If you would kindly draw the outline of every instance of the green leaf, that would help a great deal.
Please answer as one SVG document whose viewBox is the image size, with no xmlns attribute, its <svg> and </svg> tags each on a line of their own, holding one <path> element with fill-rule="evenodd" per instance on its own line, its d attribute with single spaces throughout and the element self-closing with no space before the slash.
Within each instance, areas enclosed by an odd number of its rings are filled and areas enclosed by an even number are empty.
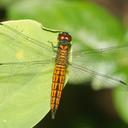
<svg viewBox="0 0 128 128">
<path fill-rule="evenodd" d="M 44 64 L 39 64 L 35 66 L 33 64 L 23 65 L 17 65 L 13 64 L 7 65 L 1 65 L 0 68 L 0 128 L 31 128 L 41 120 L 47 113 L 50 109 L 50 93 L 52 78 L 53 69 L 54 65 L 51 63 L 44 62 Z M 28 36 L 33 37 L 33 39 L 42 41 L 42 47 L 47 45 L 51 48 L 51 44 L 47 41 L 57 41 L 57 33 L 53 33 L 43 30 L 41 24 L 35 21 L 29 20 L 21 20 L 17 21 L 13 21 L 3 22 L 4 25 L 0 25 L 0 49 L 1 47 L 0 54 L 0 62 L 7 63 L 20 62 L 36 60 L 50 60 L 52 58 L 53 52 L 51 49 L 45 48 L 41 51 L 39 46 L 31 43 L 23 38 L 22 33 Z M 9 25 L 13 30 L 8 29 Z M 18 32 L 20 32 L 20 37 L 18 33 Z"/>
</svg>

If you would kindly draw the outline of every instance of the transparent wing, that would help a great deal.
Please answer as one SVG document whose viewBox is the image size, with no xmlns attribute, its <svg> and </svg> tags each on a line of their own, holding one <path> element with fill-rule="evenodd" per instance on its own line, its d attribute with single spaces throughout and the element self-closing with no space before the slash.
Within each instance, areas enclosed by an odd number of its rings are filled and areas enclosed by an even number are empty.
<svg viewBox="0 0 128 128">
<path fill-rule="evenodd" d="M 71 77 L 73 78 L 69 80 L 75 84 L 82 82 L 82 81 L 83 80 L 81 80 L 83 76 L 87 75 L 86 76 L 86 80 L 85 77 L 84 78 L 85 81 L 83 81 L 84 83 L 86 81 L 89 80 L 89 81 L 91 80 L 92 81 L 92 85 L 95 89 L 99 89 L 104 88 L 114 87 L 118 85 L 122 85 L 120 86 L 125 87 L 125 89 L 127 88 L 128 90 L 128 85 L 125 81 L 124 82 L 122 78 L 121 80 L 121 77 L 114 75 L 116 76 L 113 76 L 109 74 L 104 74 L 100 72 L 94 71 L 96 70 L 89 69 L 89 68 L 84 66 L 83 68 L 83 66 L 72 63 L 71 65 L 70 63 L 71 68 L 71 72 L 70 77 Z M 80 82 L 75 82 L 78 81 Z"/>
<path fill-rule="evenodd" d="M 9 21 L 11 22 L 6 22 L 0 23 L 0 48 L 1 46 L 0 55 L 0 82 L 5 81 L 5 82 L 9 81 L 20 80 L 20 83 L 23 78 L 31 78 L 38 74 L 38 75 L 52 71 L 54 66 L 54 62 L 55 52 L 53 52 L 51 44 L 48 41 L 48 39 L 55 40 L 56 38 L 56 34 L 52 35 L 51 32 L 46 32 L 42 30 L 41 25 L 36 23 L 37 22 L 27 22 L 27 23 L 23 21 L 21 23 L 13 22 Z M 50 38 L 46 39 L 46 34 Z M 32 28 L 31 29 L 31 30 L 28 29 Z M 24 29 L 21 28 L 23 27 Z M 42 33 L 39 32 L 41 31 Z M 34 37 L 32 38 L 29 37 Z M 42 40 L 40 41 L 37 40 Z"/>
<path fill-rule="evenodd" d="M 73 69 L 72 67 L 73 72 L 71 76 L 71 82 L 75 81 L 75 83 L 78 83 L 83 82 L 87 80 L 91 80 L 95 88 L 98 88 L 97 84 L 98 85 L 103 85 L 98 87 L 100 88 L 107 87 L 112 87 L 116 85 L 121 85 L 128 82 L 127 76 L 128 74 L 128 62 L 127 64 L 128 55 L 127 57 L 128 51 L 128 45 L 122 44 L 124 45 L 118 45 L 102 48 L 96 49 L 92 49 L 88 50 L 88 49 L 77 50 L 78 48 L 74 51 L 72 53 L 73 58 L 72 59 L 73 63 L 72 64 Z M 125 86 L 127 86 L 126 84 Z M 76 66 L 73 66 L 74 65 Z"/>
<path fill-rule="evenodd" d="M 15 41 L 16 40 L 17 42 L 17 37 L 20 37 L 22 41 L 23 40 L 27 40 L 27 43 L 30 42 L 30 44 L 35 46 L 36 47 L 41 48 L 45 48 L 49 50 L 51 50 L 51 47 L 48 45 L 47 44 L 43 45 L 42 46 L 43 42 L 39 41 L 28 36 L 23 33 L 25 31 L 21 32 L 19 31 L 21 30 L 15 30 L 17 29 L 13 28 L 14 27 L 6 24 L 7 23 L 2 23 L 1 21 L 0 26 L 1 24 L 1 28 L 5 29 L 2 31 L 5 31 L 0 33 L 2 36 L 5 36 L 5 38 L 8 38 Z M 14 33 L 16 37 L 17 36 L 15 39 L 12 35 L 14 35 Z"/>
<path fill-rule="evenodd" d="M 44 73 L 52 68 L 53 70 L 53 67 L 54 59 L 48 59 L 48 60 L 32 61 L 20 62 L 0 63 L 0 77 L 12 76 L 19 75 L 32 75 L 37 74 Z M 50 66 L 51 65 L 53 66 Z"/>
<path fill-rule="evenodd" d="M 13 53 L 18 54 L 23 54 L 22 60 L 25 54 L 28 60 L 29 58 L 35 60 L 35 56 L 36 56 L 36 60 L 42 59 L 47 58 L 50 56 L 54 56 L 55 54 L 52 49 L 52 46 L 50 42 L 49 44 L 49 41 L 53 42 L 57 40 L 57 34 L 53 33 L 43 30 L 41 25 L 39 23 L 35 22 L 25 22 L 24 19 L 21 23 L 15 22 L 6 22 L 0 23 L 0 39 L 2 46 L 4 43 L 5 48 L 10 50 L 7 51 L 13 50 Z M 32 37 L 34 38 L 31 38 Z"/>
<path fill-rule="evenodd" d="M 43 60 L 42 63 L 46 63 L 46 62 L 47 58 L 51 58 L 51 61 L 55 56 L 55 54 L 52 49 L 52 45 L 48 42 L 56 42 L 58 34 L 59 31 L 55 31 L 55 32 L 51 30 L 43 29 L 41 25 L 39 23 L 37 26 L 38 29 L 35 29 L 35 24 L 34 22 L 34 27 L 32 29 L 32 33 L 30 33 L 30 22 L 23 30 L 21 26 L 20 27 L 14 23 L 11 24 L 1 23 L 0 26 L 1 27 L 0 32 L 0 38 L 1 42 L 4 42 L 4 44 L 1 44 L 4 50 L 2 51 L 1 62 L 6 62 L 9 66 L 8 67 L 4 65 L 5 68 L 2 69 L 8 69 L 10 66 L 10 62 L 16 62 L 12 65 L 16 65 L 14 70 L 12 71 L 17 73 L 21 71 L 18 69 L 23 69 L 22 72 L 30 71 L 32 72 L 36 69 L 36 65 L 42 65 L 36 62 Z M 110 70 L 114 67 L 114 68 L 118 66 L 116 65 L 122 60 L 124 59 L 124 55 L 126 56 L 125 52 L 128 47 L 127 45 L 123 45 L 119 46 L 113 46 L 106 48 L 95 49 L 87 50 L 74 51 L 71 53 L 73 56 L 73 63 L 75 63 L 75 65 L 80 65 L 73 67 L 80 70 L 85 69 L 84 72 L 88 72 L 90 75 L 94 76 L 100 76 L 100 74 L 98 74 L 99 68 L 100 67 L 104 67 L 104 65 L 107 65 L 107 69 L 105 66 L 105 69 Z M 33 68 L 28 69 L 25 71 L 24 69 L 29 66 L 27 65 L 31 65 Z M 107 79 L 108 79 L 112 78 L 105 75 L 101 76 Z M 86 70 L 86 65 L 88 65 L 89 69 L 91 69 L 91 71 Z M 5 53 L 6 50 L 6 57 L 5 55 L 3 59 L 3 54 Z M 85 78 L 84 74 L 83 76 L 82 74 L 81 78 Z M 26 64 L 26 60 L 28 62 L 32 62 Z M 105 74 L 108 72 L 103 72 L 103 74 Z M 16 64 L 16 63 L 21 62 L 19 63 L 21 64 Z M 22 24 L 20 25 L 25 25 L 26 24 Z M 118 58 L 121 58 L 119 62 L 119 59 Z M 83 68 L 78 68 L 78 67 L 82 67 Z M 40 34 L 36 33 L 41 33 L 41 36 Z M 95 69 L 95 73 L 93 72 Z M 26 67 L 25 66 L 21 65 L 26 65 Z M 47 62 L 48 63 L 47 64 L 51 62 Z M 8 51 L 9 48 L 9 53 Z M 34 62 L 35 64 L 32 63 Z M 5 72 L 7 71 L 2 71 Z"/>
<path fill-rule="evenodd" d="M 104 57 L 111 56 L 112 54 L 115 55 L 113 54 L 120 55 L 125 55 L 121 58 L 126 57 L 127 57 L 126 53 L 128 49 L 128 45 L 115 45 L 117 46 L 112 46 L 104 48 L 94 49 L 87 50 L 89 49 L 87 49 L 78 51 L 74 51 L 72 52 L 73 58 L 79 59 L 79 60 L 88 62 L 97 59 L 101 60 L 103 56 Z"/>
</svg>

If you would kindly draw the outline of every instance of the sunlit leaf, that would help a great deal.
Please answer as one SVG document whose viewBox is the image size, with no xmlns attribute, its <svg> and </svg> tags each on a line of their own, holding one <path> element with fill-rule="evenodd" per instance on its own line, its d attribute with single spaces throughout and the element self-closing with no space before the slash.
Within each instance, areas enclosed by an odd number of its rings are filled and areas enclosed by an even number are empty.
<svg viewBox="0 0 128 128">
<path fill-rule="evenodd" d="M 13 64 L 7 65 L 1 65 L 0 70 L 1 74 L 0 75 L 0 128 L 29 128 L 33 126 L 43 118 L 47 113 L 50 109 L 50 93 L 52 78 L 53 69 L 54 65 L 51 63 L 49 64 L 44 62 L 44 64 L 39 64 L 35 66 L 33 64 L 23 65 L 17 65 Z M 47 41 L 57 41 L 57 33 L 53 33 L 43 30 L 41 25 L 37 22 L 30 20 L 22 20 L 18 21 L 13 21 L 3 22 L 4 25 L 0 25 L 0 63 L 19 62 L 29 62 L 33 60 L 41 60 L 46 59 L 50 61 L 54 53 L 51 49 L 45 48 L 41 52 L 41 47 L 37 45 L 31 43 L 23 38 L 21 33 L 20 37 L 19 34 L 6 28 L 10 27 L 28 36 L 33 37 L 33 39 L 42 41 L 41 46 L 47 45 L 51 48 L 51 44 Z M 8 27 L 4 27 L 5 24 Z M 51 58 L 49 56 L 50 53 Z"/>
</svg>

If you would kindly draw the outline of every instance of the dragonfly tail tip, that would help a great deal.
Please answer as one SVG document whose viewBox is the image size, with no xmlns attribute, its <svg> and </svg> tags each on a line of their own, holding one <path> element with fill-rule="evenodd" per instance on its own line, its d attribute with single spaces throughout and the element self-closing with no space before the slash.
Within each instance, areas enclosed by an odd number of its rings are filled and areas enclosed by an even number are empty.
<svg viewBox="0 0 128 128">
<path fill-rule="evenodd" d="M 56 111 L 52 111 L 51 116 L 52 119 L 56 119 L 55 118 Z"/>
</svg>

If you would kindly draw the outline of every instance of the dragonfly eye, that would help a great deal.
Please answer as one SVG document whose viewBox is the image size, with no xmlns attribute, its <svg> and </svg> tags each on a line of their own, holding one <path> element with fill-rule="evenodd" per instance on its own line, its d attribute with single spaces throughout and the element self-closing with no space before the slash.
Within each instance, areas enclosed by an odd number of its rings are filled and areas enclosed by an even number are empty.
<svg viewBox="0 0 128 128">
<path fill-rule="evenodd" d="M 70 42 L 72 39 L 71 34 L 70 36 L 67 32 L 63 32 L 58 35 L 58 40 L 61 41 L 66 41 Z"/>
</svg>

